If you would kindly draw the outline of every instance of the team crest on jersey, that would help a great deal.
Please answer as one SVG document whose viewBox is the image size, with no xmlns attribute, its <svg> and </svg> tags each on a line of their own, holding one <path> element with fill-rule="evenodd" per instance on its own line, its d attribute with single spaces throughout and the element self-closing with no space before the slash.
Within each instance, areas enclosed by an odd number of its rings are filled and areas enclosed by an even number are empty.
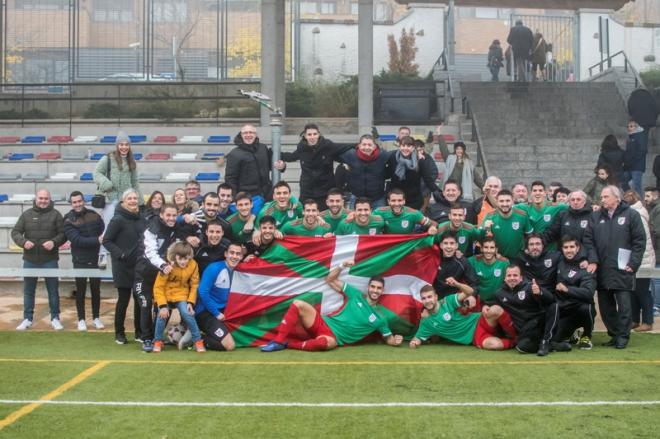
<svg viewBox="0 0 660 439">
<path fill-rule="evenodd" d="M 625 223 L 625 217 L 620 217 L 617 219 L 617 223 L 620 225 L 624 225 Z"/>
<path fill-rule="evenodd" d="M 520 223 L 516 221 L 517 222 L 512 222 L 512 229 L 514 230 L 518 230 L 520 226 Z"/>
<path fill-rule="evenodd" d="M 375 314 L 371 313 L 373 314 L 370 314 L 368 319 L 370 323 L 371 323 L 375 322 L 377 318 Z"/>
<path fill-rule="evenodd" d="M 405 228 L 409 226 L 409 221 L 407 220 L 402 220 L 401 222 L 401 226 Z"/>
<path fill-rule="evenodd" d="M 224 329 L 218 328 L 214 333 L 216 337 L 221 338 L 225 335 Z"/>
<path fill-rule="evenodd" d="M 451 319 L 452 318 L 450 313 L 448 312 L 447 312 L 443 314 L 443 319 L 446 321 L 450 321 Z"/>
<path fill-rule="evenodd" d="M 288 212 L 288 216 L 289 218 L 293 218 L 294 216 L 294 211 L 290 210 Z"/>
<path fill-rule="evenodd" d="M 466 240 L 466 237 L 464 236 L 459 236 L 458 239 L 458 243 L 461 244 L 465 244 Z"/>
<path fill-rule="evenodd" d="M 519 299 L 520 300 L 524 300 L 526 296 L 526 294 L 525 290 L 522 290 L 518 292 L 517 295 Z"/>
<path fill-rule="evenodd" d="M 501 269 L 498 268 L 493 271 L 493 275 L 496 277 L 500 277 L 502 273 Z"/>
<path fill-rule="evenodd" d="M 587 227 L 588 221 L 586 220 L 581 220 L 580 225 L 581 228 L 585 228 Z"/>
<path fill-rule="evenodd" d="M 370 228 L 369 231 L 369 235 L 376 235 L 376 228 Z"/>
<path fill-rule="evenodd" d="M 551 218 L 551 215 L 549 214 L 544 214 L 543 219 L 545 222 L 549 222 Z"/>
<path fill-rule="evenodd" d="M 577 272 L 573 270 L 570 270 L 568 274 L 569 279 L 570 278 L 573 278 L 576 274 Z"/>
<path fill-rule="evenodd" d="M 552 265 L 552 259 L 545 259 L 544 262 L 544 264 L 546 268 L 550 268 Z"/>
</svg>

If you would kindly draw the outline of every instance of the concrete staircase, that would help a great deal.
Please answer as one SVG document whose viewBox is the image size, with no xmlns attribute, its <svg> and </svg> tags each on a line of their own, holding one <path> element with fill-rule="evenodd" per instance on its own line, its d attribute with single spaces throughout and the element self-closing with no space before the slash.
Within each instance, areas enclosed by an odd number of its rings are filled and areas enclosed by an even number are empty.
<svg viewBox="0 0 660 439">
<path fill-rule="evenodd" d="M 612 133 L 618 136 L 621 144 L 625 143 L 625 127 L 627 116 L 623 102 L 616 87 L 611 83 L 519 83 L 461 82 L 461 89 L 477 122 L 489 173 L 501 177 L 506 188 L 518 181 L 529 183 L 534 180 L 559 181 L 571 189 L 582 188 L 592 176 L 602 140 L 606 135 Z M 465 133 L 468 127 L 464 125 L 461 130 Z"/>
</svg>

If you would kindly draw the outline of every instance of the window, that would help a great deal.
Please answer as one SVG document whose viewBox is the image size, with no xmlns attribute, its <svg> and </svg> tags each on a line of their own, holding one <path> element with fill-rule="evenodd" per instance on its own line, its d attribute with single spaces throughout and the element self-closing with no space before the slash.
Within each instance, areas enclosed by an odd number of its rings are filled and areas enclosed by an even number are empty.
<svg viewBox="0 0 660 439">
<path fill-rule="evenodd" d="M 335 14 L 336 12 L 336 3 L 334 2 L 322 1 L 320 7 L 321 5 L 321 13 L 324 14 Z"/>
<path fill-rule="evenodd" d="M 16 9 L 23 9 L 28 10 L 32 9 L 39 10 L 60 10 L 69 8 L 69 0 L 16 0 Z"/>
<path fill-rule="evenodd" d="M 153 7 L 153 18 L 154 22 L 167 22 L 171 23 L 178 22 L 185 22 L 187 15 L 187 11 L 186 2 L 181 0 L 177 0 L 173 1 L 162 1 L 154 2 Z"/>
<path fill-rule="evenodd" d="M 129 0 L 95 0 L 93 12 L 93 17 L 94 21 L 103 22 L 129 22 L 133 20 L 133 1 Z"/>
<path fill-rule="evenodd" d="M 358 15 L 359 11 L 359 6 L 358 2 L 352 2 L 350 5 L 350 13 L 353 15 Z"/>
<path fill-rule="evenodd" d="M 317 2 L 309 1 L 303 1 L 301 2 L 300 3 L 300 10 L 301 14 L 317 14 L 318 12 L 318 6 Z"/>
<path fill-rule="evenodd" d="M 498 9 L 496 8 L 476 8 L 476 18 L 485 19 L 497 19 L 498 17 Z"/>
<path fill-rule="evenodd" d="M 474 18 L 476 15 L 475 8 L 473 7 L 458 7 L 457 10 L 459 19 L 460 18 Z"/>
</svg>

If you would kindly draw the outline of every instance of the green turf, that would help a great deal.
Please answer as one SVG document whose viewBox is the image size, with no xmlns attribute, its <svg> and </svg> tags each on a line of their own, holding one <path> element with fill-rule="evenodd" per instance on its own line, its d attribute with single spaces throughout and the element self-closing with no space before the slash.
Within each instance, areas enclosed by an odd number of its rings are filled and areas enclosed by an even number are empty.
<svg viewBox="0 0 660 439">
<path fill-rule="evenodd" d="M 512 352 L 484 352 L 471 347 L 440 345 L 424 346 L 417 350 L 376 345 L 349 347 L 325 353 L 286 351 L 266 355 L 251 347 L 229 353 L 178 351 L 170 347 L 160 354 L 142 354 L 136 344 L 116 346 L 110 333 L 0 332 L 0 399 L 31 399 L 43 396 L 103 359 L 111 363 L 55 399 L 66 401 L 291 402 L 443 402 L 660 400 L 660 334 L 634 334 L 629 348 L 622 351 L 597 346 L 593 350 L 551 354 L 546 359 Z M 660 430 L 660 406 L 548 407 L 380 408 L 172 407 L 61 406 L 44 405 L 0 431 L 0 438 L 70 437 L 87 438 L 135 437 L 139 438 L 234 437 L 492 437 L 622 437 L 655 438 Z M 18 404 L 0 404 L 0 419 L 22 407 Z M 604 334 L 597 334 L 595 344 L 605 340 Z M 7 359 L 42 360 L 46 362 L 11 361 Z"/>
</svg>

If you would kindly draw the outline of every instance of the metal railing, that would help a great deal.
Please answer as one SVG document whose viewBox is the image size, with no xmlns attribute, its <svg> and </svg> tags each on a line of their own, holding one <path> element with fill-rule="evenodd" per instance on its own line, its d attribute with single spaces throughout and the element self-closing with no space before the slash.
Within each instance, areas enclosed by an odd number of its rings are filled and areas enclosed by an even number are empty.
<svg viewBox="0 0 660 439">
<path fill-rule="evenodd" d="M 477 144 L 477 166 L 481 165 L 483 169 L 483 181 L 489 176 L 489 168 L 483 149 L 483 141 L 479 129 L 477 119 L 473 113 L 467 96 L 464 96 L 462 100 L 462 111 L 472 123 L 471 140 Z"/>
<path fill-rule="evenodd" d="M 122 82 L 92 82 L 29 84 L 5 84 L 0 86 L 0 125 L 19 125 L 34 124 L 43 125 L 52 124 L 67 125 L 98 123 L 137 124 L 148 125 L 155 124 L 162 125 L 164 121 L 175 123 L 218 125 L 238 120 L 259 120 L 259 105 L 251 103 L 236 92 L 240 88 L 259 88 L 260 82 L 250 81 L 176 82 L 144 82 L 140 81 Z"/>
<path fill-rule="evenodd" d="M 635 89 L 639 87 L 645 88 L 644 84 L 638 72 L 634 67 L 623 50 L 622 50 L 611 55 L 597 63 L 593 65 L 588 68 L 590 78 L 593 74 L 593 70 L 598 67 L 598 73 L 602 73 L 605 69 L 609 69 L 613 67 L 613 60 L 621 55 L 623 58 L 623 67 L 625 73 L 632 72 L 635 78 Z"/>
<path fill-rule="evenodd" d="M 446 92 L 447 90 L 449 96 L 450 102 L 450 111 L 452 114 L 455 110 L 455 99 L 454 88 L 451 71 L 449 67 L 447 55 L 447 48 L 444 48 L 440 55 L 434 64 L 432 68 L 432 72 L 436 70 L 436 68 L 441 71 L 447 72 L 447 82 L 446 80 L 447 87 Z"/>
</svg>

